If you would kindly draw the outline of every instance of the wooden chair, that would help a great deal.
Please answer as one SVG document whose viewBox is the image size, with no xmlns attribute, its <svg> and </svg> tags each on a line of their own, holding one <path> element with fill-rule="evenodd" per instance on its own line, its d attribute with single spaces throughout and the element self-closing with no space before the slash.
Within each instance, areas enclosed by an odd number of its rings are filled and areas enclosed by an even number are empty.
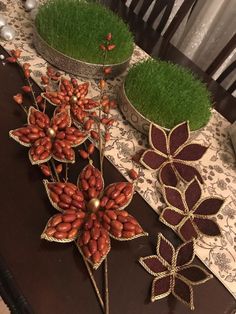
<svg viewBox="0 0 236 314">
<path fill-rule="evenodd" d="M 218 70 L 226 60 L 236 47 L 236 35 L 235 33 L 227 44 L 220 52 L 207 69 L 206 72 L 209 76 L 213 76 Z M 220 75 L 216 80 L 219 84 L 223 83 L 226 78 L 234 71 L 236 71 L 236 60 L 235 60 L 225 69 L 223 71 Z M 232 94 L 236 89 L 236 74 L 235 77 L 233 81 L 229 87 L 227 87 L 227 91 Z"/>
</svg>

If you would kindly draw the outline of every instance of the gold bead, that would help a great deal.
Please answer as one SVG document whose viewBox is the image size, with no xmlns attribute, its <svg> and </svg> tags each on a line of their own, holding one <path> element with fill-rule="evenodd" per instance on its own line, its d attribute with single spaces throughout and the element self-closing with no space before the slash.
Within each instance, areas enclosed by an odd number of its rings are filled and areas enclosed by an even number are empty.
<svg viewBox="0 0 236 314">
<path fill-rule="evenodd" d="M 71 95 L 70 101 L 73 105 L 74 104 L 76 103 L 78 99 L 77 96 L 73 95 L 72 97 Z"/>
<path fill-rule="evenodd" d="M 46 133 L 47 133 L 48 136 L 52 138 L 54 138 L 56 135 L 56 133 L 54 129 L 52 128 L 48 128 Z"/>
<path fill-rule="evenodd" d="M 87 206 L 90 211 L 95 212 L 99 209 L 100 205 L 100 200 L 96 198 L 91 199 L 88 203 Z"/>
</svg>

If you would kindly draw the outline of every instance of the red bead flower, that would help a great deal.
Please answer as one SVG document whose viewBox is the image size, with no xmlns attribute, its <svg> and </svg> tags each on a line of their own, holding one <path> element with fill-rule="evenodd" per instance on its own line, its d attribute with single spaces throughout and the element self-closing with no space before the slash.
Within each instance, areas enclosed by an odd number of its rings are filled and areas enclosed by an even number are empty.
<svg viewBox="0 0 236 314">
<path fill-rule="evenodd" d="M 111 184 L 104 189 L 104 183 L 100 171 L 91 165 L 87 165 L 82 171 L 79 178 L 79 188 L 73 184 L 66 182 L 52 182 L 44 181 L 48 195 L 52 205 L 61 213 L 50 218 L 44 231 L 40 237 L 50 241 L 63 242 L 71 242 L 77 238 L 77 245 L 81 253 L 92 265 L 96 270 L 110 251 L 110 236 L 120 241 L 125 241 L 134 239 L 141 236 L 147 235 L 143 230 L 135 218 L 123 209 L 132 201 L 134 189 L 132 184 L 128 182 L 122 182 Z"/>
<path fill-rule="evenodd" d="M 148 272 L 155 277 L 152 284 L 152 291 L 151 300 L 152 302 L 165 297 L 172 293 L 175 297 L 193 310 L 194 309 L 192 285 L 198 285 L 207 281 L 212 277 L 209 273 L 199 266 L 191 264 L 194 258 L 194 244 L 192 240 L 179 246 L 176 251 L 173 246 L 162 234 L 158 234 L 157 247 L 156 249 L 157 255 L 153 255 L 140 258 L 140 263 L 146 270 Z"/>
<path fill-rule="evenodd" d="M 201 198 L 202 193 L 201 186 L 198 180 L 195 177 L 187 186 L 183 193 L 176 188 L 169 186 L 164 186 L 163 195 L 168 206 L 168 207 L 163 210 L 160 216 L 160 220 L 165 224 L 178 232 L 181 238 L 186 241 L 196 238 L 201 234 L 208 236 L 220 236 L 221 234 L 218 224 L 211 218 L 216 214 L 217 214 L 223 204 L 223 199 L 216 197 Z"/>
<path fill-rule="evenodd" d="M 176 186 L 179 178 L 185 182 L 191 181 L 196 175 L 200 182 L 202 182 L 202 178 L 197 169 L 192 166 L 190 162 L 199 160 L 208 148 L 196 143 L 189 143 L 190 131 L 188 122 L 183 122 L 172 129 L 168 134 L 161 128 L 156 125 L 151 124 L 149 131 L 149 143 L 152 148 L 145 151 L 141 157 L 140 162 L 147 168 L 153 170 L 159 170 L 159 179 L 162 184 Z"/>
<path fill-rule="evenodd" d="M 30 107 L 28 115 L 28 124 L 23 127 L 9 131 L 10 138 L 11 137 L 24 146 L 31 147 L 29 151 L 29 158 L 32 164 L 38 164 L 45 163 L 53 157 L 55 159 L 62 162 L 69 162 L 73 163 L 75 160 L 75 154 L 72 148 L 78 146 L 86 140 L 87 134 L 71 126 L 71 118 L 68 110 L 64 110 L 59 113 L 55 114 L 51 120 L 46 114 L 32 107 Z"/>
<path fill-rule="evenodd" d="M 83 124 L 84 118 L 88 116 L 90 111 L 93 111 L 99 106 L 97 102 L 89 98 L 85 98 L 88 92 L 89 83 L 85 83 L 79 84 L 75 78 L 72 78 L 70 82 L 67 78 L 61 78 L 59 84 L 58 91 L 47 91 L 42 93 L 42 97 L 49 101 L 52 105 L 57 106 L 64 108 L 69 106 L 73 119 Z"/>
</svg>

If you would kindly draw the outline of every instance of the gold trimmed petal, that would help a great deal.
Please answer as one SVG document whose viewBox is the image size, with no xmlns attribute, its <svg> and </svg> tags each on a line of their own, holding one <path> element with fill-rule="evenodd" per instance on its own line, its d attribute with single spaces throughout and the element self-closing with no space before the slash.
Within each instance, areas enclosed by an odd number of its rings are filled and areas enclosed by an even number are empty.
<svg viewBox="0 0 236 314">
<path fill-rule="evenodd" d="M 169 154 L 168 153 L 167 141 L 168 141 L 166 133 L 163 129 L 157 125 L 153 124 L 151 124 L 149 130 L 149 143 L 152 148 L 164 154 L 165 155 Z"/>
<path fill-rule="evenodd" d="M 171 186 L 176 186 L 178 182 L 178 180 L 177 173 L 174 167 L 172 162 L 165 162 L 161 167 L 159 173 L 159 180 L 162 185 Z"/>
<path fill-rule="evenodd" d="M 177 276 L 182 276 L 178 278 L 181 278 L 183 281 L 183 276 L 185 280 L 186 281 L 192 285 L 198 285 L 204 283 L 210 279 L 214 277 L 210 274 L 203 268 L 197 265 L 189 265 L 182 268 L 182 269 L 178 271 Z"/>
<path fill-rule="evenodd" d="M 192 210 L 195 205 L 197 204 L 201 197 L 202 193 L 202 188 L 200 183 L 196 176 L 193 180 L 188 183 L 184 193 L 185 195 L 185 200 L 189 210 Z"/>
<path fill-rule="evenodd" d="M 172 280 L 173 280 L 172 276 L 168 275 L 162 275 L 164 276 L 159 276 L 154 279 L 152 285 L 152 290 L 151 301 L 153 302 L 157 300 L 161 299 L 167 296 L 171 293 Z"/>
<path fill-rule="evenodd" d="M 177 248 L 175 256 L 175 260 L 174 265 L 178 268 L 191 264 L 195 256 L 195 250 L 194 241 L 191 240 L 182 244 Z"/>
<path fill-rule="evenodd" d="M 196 228 L 196 227 L 192 220 L 188 217 L 184 218 L 178 227 L 178 233 L 183 241 L 187 241 L 198 238 L 199 234 L 200 234 Z"/>
<path fill-rule="evenodd" d="M 165 154 L 160 153 L 157 151 L 149 149 L 150 150 L 146 150 L 142 155 L 140 159 L 140 163 L 145 167 L 150 170 L 159 170 L 162 165 L 167 161 L 167 156 L 163 155 Z"/>
<path fill-rule="evenodd" d="M 208 148 L 208 147 L 202 145 L 197 143 L 191 143 L 187 144 L 184 144 L 186 145 L 179 147 L 181 148 L 177 150 L 173 156 L 176 160 L 177 159 L 185 161 L 196 161 L 202 158 L 203 156 L 206 152 Z"/>
<path fill-rule="evenodd" d="M 140 264 L 144 267 L 147 272 L 154 276 L 163 276 L 168 273 L 167 267 L 164 265 L 163 264 L 161 259 L 156 255 L 150 255 L 152 256 L 142 257 L 139 260 Z"/>
<path fill-rule="evenodd" d="M 181 279 L 177 277 L 174 278 L 174 283 L 172 289 L 172 294 L 180 301 L 189 307 L 190 307 L 191 310 L 194 310 L 193 295 L 193 290 L 191 286 L 191 285 L 188 284 L 187 281 Z"/>
<path fill-rule="evenodd" d="M 30 141 L 27 137 L 23 137 L 23 139 L 20 139 L 20 135 L 19 131 L 20 132 L 22 128 L 17 128 L 18 129 L 10 130 L 9 132 L 9 136 L 22 145 L 26 147 L 30 147 L 32 145 Z M 26 127 L 28 126 L 24 127 L 23 128 L 28 128 Z M 26 141 L 28 142 L 25 142 Z"/>
<path fill-rule="evenodd" d="M 183 196 L 179 189 L 176 188 L 171 186 L 166 186 L 165 184 L 163 191 L 163 196 L 165 200 L 165 201 L 169 206 L 174 207 L 178 209 L 182 212 L 184 213 L 186 210 L 185 201 Z"/>
<path fill-rule="evenodd" d="M 197 204 L 193 211 L 195 216 L 209 216 L 216 215 L 219 211 L 223 205 L 224 201 L 222 198 L 218 197 L 208 197 L 203 199 L 202 199 L 200 203 Z"/>
<path fill-rule="evenodd" d="M 180 224 L 184 218 L 185 216 L 182 211 L 179 210 L 172 207 L 167 207 L 163 209 L 159 217 L 159 220 L 166 225 L 171 228 L 175 230 Z"/>
<path fill-rule="evenodd" d="M 157 254 L 161 260 L 164 265 L 169 266 L 173 264 L 174 254 L 175 254 L 175 250 L 171 242 L 166 239 L 160 232 L 158 235 L 156 250 Z"/>
<path fill-rule="evenodd" d="M 183 182 L 187 183 L 191 181 L 192 181 L 196 176 L 199 181 L 199 182 L 203 183 L 203 180 L 198 170 L 185 161 L 184 161 L 177 159 L 173 161 L 173 166 L 178 175 L 181 179 Z"/>
<path fill-rule="evenodd" d="M 168 140 L 169 152 L 172 156 L 176 151 L 176 150 L 183 146 L 189 139 L 190 135 L 189 123 L 188 120 L 177 125 L 172 129 L 171 130 L 168 135 Z"/>
<path fill-rule="evenodd" d="M 207 218 L 203 216 L 199 217 L 195 216 L 193 220 L 196 228 L 198 231 L 200 233 L 206 236 L 213 237 L 222 236 L 221 230 L 219 224 L 215 221 L 212 219 Z"/>
</svg>

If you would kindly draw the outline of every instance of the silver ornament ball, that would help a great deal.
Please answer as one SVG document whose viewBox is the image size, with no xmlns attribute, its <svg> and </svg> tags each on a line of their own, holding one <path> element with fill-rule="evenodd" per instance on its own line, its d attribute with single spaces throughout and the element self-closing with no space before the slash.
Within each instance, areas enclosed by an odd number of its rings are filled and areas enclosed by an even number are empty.
<svg viewBox="0 0 236 314">
<path fill-rule="evenodd" d="M 0 32 L 0 35 L 4 40 L 9 41 L 13 40 L 15 36 L 15 31 L 11 26 L 7 25 L 5 26 L 3 26 Z"/>
<path fill-rule="evenodd" d="M 0 54 L 0 59 L 1 61 L 5 59 L 5 56 L 2 54 Z"/>
<path fill-rule="evenodd" d="M 0 14 L 0 28 L 1 28 L 7 24 L 6 18 Z"/>
<path fill-rule="evenodd" d="M 26 0 L 24 6 L 26 11 L 30 11 L 34 9 L 36 7 L 37 3 L 37 1 L 35 0 Z"/>
</svg>

